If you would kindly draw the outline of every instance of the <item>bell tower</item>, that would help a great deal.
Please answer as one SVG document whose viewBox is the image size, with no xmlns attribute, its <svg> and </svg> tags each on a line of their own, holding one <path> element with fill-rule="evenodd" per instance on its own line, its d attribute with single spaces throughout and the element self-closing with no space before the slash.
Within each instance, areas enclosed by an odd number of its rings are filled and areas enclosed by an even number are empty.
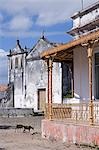
<svg viewBox="0 0 99 150">
<path fill-rule="evenodd" d="M 10 84 L 13 88 L 13 92 L 11 94 L 12 99 L 13 97 L 13 101 L 14 107 L 19 108 L 25 107 L 22 105 L 24 105 L 25 95 L 25 90 L 26 82 L 25 84 L 26 78 L 25 80 L 26 76 L 26 57 L 27 53 L 26 49 L 22 49 L 20 44 L 19 40 L 17 40 L 16 45 L 16 47 L 12 50 L 10 50 L 8 57 L 8 62 L 9 60 L 8 64 L 9 64 L 8 74 L 9 86 Z"/>
</svg>

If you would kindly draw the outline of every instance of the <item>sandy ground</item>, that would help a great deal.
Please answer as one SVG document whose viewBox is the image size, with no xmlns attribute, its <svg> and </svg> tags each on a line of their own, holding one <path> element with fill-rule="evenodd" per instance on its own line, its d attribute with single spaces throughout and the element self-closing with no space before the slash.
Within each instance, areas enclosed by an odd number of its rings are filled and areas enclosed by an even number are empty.
<svg viewBox="0 0 99 150">
<path fill-rule="evenodd" d="M 69 145 L 65 143 L 63 143 L 59 141 L 51 141 L 44 139 L 42 139 L 41 134 L 41 123 L 42 117 L 37 117 L 33 118 L 29 117 L 30 118 L 0 118 L 0 126 L 11 125 L 12 127 L 13 128 L 5 129 L 0 129 L 0 150 L 94 150 L 94 148 L 82 146 L 76 145 Z M 23 129 L 19 129 L 15 130 L 15 125 L 19 123 L 34 126 L 34 130 L 31 129 L 30 132 L 27 130 L 24 132 L 23 133 Z"/>
</svg>

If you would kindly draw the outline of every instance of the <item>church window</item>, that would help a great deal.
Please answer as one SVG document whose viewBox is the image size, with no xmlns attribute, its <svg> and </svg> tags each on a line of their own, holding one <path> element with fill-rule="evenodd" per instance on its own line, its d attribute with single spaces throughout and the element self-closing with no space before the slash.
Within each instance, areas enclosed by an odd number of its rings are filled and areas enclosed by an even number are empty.
<svg viewBox="0 0 99 150">
<path fill-rule="evenodd" d="M 12 59 L 11 60 L 11 68 L 9 69 L 12 69 L 13 68 Z"/>
<path fill-rule="evenodd" d="M 21 69 L 23 67 L 23 63 L 21 58 Z"/>
<path fill-rule="evenodd" d="M 18 68 L 18 58 L 15 58 L 15 68 Z"/>
</svg>

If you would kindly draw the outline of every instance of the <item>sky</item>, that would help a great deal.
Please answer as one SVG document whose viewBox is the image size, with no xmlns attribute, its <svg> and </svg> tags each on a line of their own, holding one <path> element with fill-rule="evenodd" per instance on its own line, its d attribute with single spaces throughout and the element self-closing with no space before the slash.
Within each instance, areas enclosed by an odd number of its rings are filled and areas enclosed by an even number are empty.
<svg viewBox="0 0 99 150">
<path fill-rule="evenodd" d="M 16 44 L 16 40 L 19 39 L 21 45 L 24 49 L 25 46 L 29 48 L 32 48 L 33 46 L 40 37 L 43 31 L 44 31 L 45 36 L 48 40 L 52 42 L 65 43 L 73 39 L 72 38 L 72 37 L 65 32 L 69 31 L 72 27 L 72 21 L 70 18 L 74 13 L 81 10 L 82 8 L 82 0 L 0 0 L 0 84 L 7 84 L 7 57 L 6 55 L 8 54 L 9 50 L 14 48 Z M 99 0 L 83 0 L 83 6 L 84 8 L 98 1 Z"/>
</svg>

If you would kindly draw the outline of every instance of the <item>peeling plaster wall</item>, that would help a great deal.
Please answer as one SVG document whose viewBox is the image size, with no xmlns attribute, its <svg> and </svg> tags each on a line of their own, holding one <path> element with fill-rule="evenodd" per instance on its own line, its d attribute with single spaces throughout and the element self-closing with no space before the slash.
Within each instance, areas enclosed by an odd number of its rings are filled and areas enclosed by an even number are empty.
<svg viewBox="0 0 99 150">
<path fill-rule="evenodd" d="M 61 103 L 62 101 L 62 71 L 61 64 L 59 63 L 53 63 L 53 69 L 52 73 L 53 71 L 52 78 L 52 97 L 53 103 Z"/>
<path fill-rule="evenodd" d="M 43 37 L 41 38 L 40 38 L 35 46 L 30 52 L 27 57 L 26 75 L 26 102 L 27 106 L 32 107 L 36 110 L 38 109 L 38 90 L 43 89 L 47 90 L 46 91 L 46 102 L 47 104 L 48 88 L 48 72 L 47 63 L 43 60 L 40 59 L 40 53 L 45 50 L 47 49 L 56 46 L 52 43 L 51 43 L 48 41 Z M 61 103 L 62 97 L 62 78 L 61 64 L 59 63 L 53 63 L 53 73 L 52 78 L 53 82 L 52 93 L 52 98 L 54 103 Z"/>
<path fill-rule="evenodd" d="M 10 58 L 11 59 L 10 62 L 10 66 L 9 64 L 10 68 L 10 74 L 11 72 L 9 81 L 14 84 L 14 107 L 17 108 L 22 108 L 26 107 L 25 100 L 25 75 L 26 77 L 25 72 L 25 59 L 26 55 L 25 53 L 23 54 L 19 54 L 15 55 Z M 18 66 L 16 69 L 15 63 L 15 59 L 18 58 Z M 12 64 L 12 69 L 11 67 Z"/>
<path fill-rule="evenodd" d="M 27 85 L 26 88 L 26 101 L 29 107 L 33 107 L 35 110 L 38 109 L 38 89 L 46 89 L 46 103 L 47 101 L 47 92 L 48 80 L 47 65 L 45 61 L 41 60 L 35 60 L 27 63 L 26 84 Z M 53 63 L 53 90 L 52 88 L 53 92 L 53 102 L 56 103 L 61 103 L 61 84 L 62 86 L 61 77 L 61 65 L 58 63 Z"/>
<path fill-rule="evenodd" d="M 13 102 L 14 100 L 14 107 L 17 108 L 34 108 L 36 111 L 38 108 L 38 90 L 43 89 L 47 90 L 46 91 L 46 101 L 47 103 L 48 87 L 48 72 L 47 63 L 43 60 L 40 59 L 40 53 L 45 50 L 49 48 L 57 46 L 55 44 L 51 43 L 46 39 L 43 37 L 39 39 L 35 46 L 32 48 L 28 54 L 27 56 L 25 52 L 25 51 L 21 53 L 20 45 L 17 44 L 17 46 L 15 49 L 15 54 L 13 53 L 9 58 L 9 74 L 8 79 L 9 77 L 9 83 L 12 83 L 14 88 L 14 94 L 12 91 L 11 96 L 12 97 L 14 96 Z M 62 73 L 61 64 L 59 63 L 53 63 L 53 86 L 52 91 L 53 89 L 53 102 L 56 103 L 61 103 L 62 97 Z M 18 62 L 18 66 L 16 67 L 17 62 Z M 18 59 L 16 62 L 16 57 Z"/>
<path fill-rule="evenodd" d="M 26 101 L 30 107 L 35 107 L 33 108 L 37 109 L 38 103 L 37 104 L 38 100 L 37 92 L 39 88 L 47 88 L 45 81 L 46 81 L 46 71 L 44 74 L 44 69 L 42 63 L 43 65 L 43 61 L 41 60 L 35 60 L 33 61 L 27 62 L 27 67 L 26 78 L 27 76 L 26 81 Z"/>
</svg>

